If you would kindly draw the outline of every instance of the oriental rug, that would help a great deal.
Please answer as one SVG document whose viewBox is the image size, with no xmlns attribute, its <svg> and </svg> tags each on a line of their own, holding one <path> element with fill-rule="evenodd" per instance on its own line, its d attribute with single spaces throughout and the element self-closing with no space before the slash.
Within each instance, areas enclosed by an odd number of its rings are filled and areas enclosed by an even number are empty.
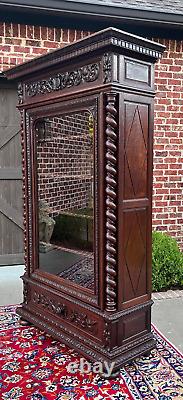
<svg viewBox="0 0 183 400">
<path fill-rule="evenodd" d="M 63 271 L 59 276 L 72 281 L 75 283 L 90 289 L 94 291 L 94 262 L 93 257 L 86 257 L 74 264 L 70 267 Z"/>
<path fill-rule="evenodd" d="M 92 399 L 99 400 L 133 400 L 179 400 L 183 399 L 183 383 L 182 379 L 183 369 L 183 357 L 176 348 L 167 341 L 158 331 L 155 327 L 151 327 L 157 341 L 157 348 L 152 351 L 148 357 L 137 358 L 134 362 L 126 364 L 121 370 L 120 378 L 113 380 L 107 380 L 95 374 L 82 374 L 78 372 L 74 375 L 68 372 L 68 365 L 71 361 L 79 363 L 79 356 L 74 350 L 55 340 L 44 332 L 32 326 L 21 326 L 19 322 L 19 317 L 16 313 L 16 306 L 11 306 L 7 307 L 0 307 L 0 399 L 5 400 L 9 399 L 34 400 L 88 400 Z"/>
</svg>

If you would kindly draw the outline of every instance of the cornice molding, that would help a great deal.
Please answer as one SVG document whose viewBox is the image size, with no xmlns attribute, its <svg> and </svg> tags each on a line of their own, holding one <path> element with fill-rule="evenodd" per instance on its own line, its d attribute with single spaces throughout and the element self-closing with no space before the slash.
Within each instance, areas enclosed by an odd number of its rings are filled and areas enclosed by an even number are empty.
<svg viewBox="0 0 183 400">
<path fill-rule="evenodd" d="M 103 30 L 69 45 L 42 56 L 43 57 L 36 58 L 6 71 L 5 74 L 8 79 L 17 79 L 47 68 L 55 67 L 62 63 L 63 66 L 71 60 L 83 57 L 85 55 L 99 53 L 106 53 L 109 51 L 123 53 L 127 51 L 130 54 L 135 52 L 150 58 L 155 62 L 162 54 L 166 47 L 162 45 L 143 38 L 114 28 L 108 28 Z"/>
</svg>

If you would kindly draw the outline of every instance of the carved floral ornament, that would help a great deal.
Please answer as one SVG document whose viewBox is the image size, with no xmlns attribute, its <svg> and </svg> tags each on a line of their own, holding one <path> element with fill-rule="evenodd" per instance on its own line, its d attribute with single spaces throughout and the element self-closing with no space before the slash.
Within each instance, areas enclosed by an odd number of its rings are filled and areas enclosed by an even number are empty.
<svg viewBox="0 0 183 400">
<path fill-rule="evenodd" d="M 79 86 L 82 83 L 88 82 L 86 83 L 92 82 L 98 79 L 99 73 L 99 63 L 96 63 L 78 68 L 77 70 L 58 74 L 52 77 L 28 84 L 26 84 L 25 89 L 25 94 L 30 97 L 38 95 L 52 92 L 61 90 L 75 86 Z"/>
<path fill-rule="evenodd" d="M 19 82 L 17 91 L 19 102 L 19 104 L 22 104 L 23 102 L 23 86 L 21 82 L 20 84 Z"/>
<path fill-rule="evenodd" d="M 112 78 L 112 54 L 108 53 L 105 53 L 103 57 L 103 83 L 107 83 L 111 82 Z"/>
<path fill-rule="evenodd" d="M 57 91 L 76 86 L 78 86 L 83 83 L 90 83 L 95 81 L 99 78 L 100 68 L 100 62 L 98 62 L 81 67 L 74 71 L 59 73 L 47 79 L 43 79 L 39 81 L 34 82 L 25 84 L 25 89 L 23 84 L 19 82 L 18 89 L 19 104 L 22 104 L 24 95 L 29 97 L 33 97 L 37 95 L 49 93 Z M 105 53 L 102 59 L 103 79 L 103 83 L 111 82 L 112 76 L 112 55 L 108 53 Z"/>
<path fill-rule="evenodd" d="M 56 301 L 56 300 L 50 298 L 50 300 L 48 297 L 41 293 L 34 292 L 33 297 L 33 302 L 37 304 L 39 304 L 45 307 L 52 312 L 62 318 L 68 321 L 73 323 L 81 328 L 97 333 L 97 321 L 90 319 L 86 313 L 80 312 L 77 310 L 72 309 L 72 312 L 67 306 L 67 305 Z"/>
</svg>

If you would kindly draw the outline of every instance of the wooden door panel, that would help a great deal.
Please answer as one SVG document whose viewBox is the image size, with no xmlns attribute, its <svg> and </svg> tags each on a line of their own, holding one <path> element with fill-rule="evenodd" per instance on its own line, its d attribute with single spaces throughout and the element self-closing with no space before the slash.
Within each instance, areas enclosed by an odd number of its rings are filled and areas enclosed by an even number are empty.
<svg viewBox="0 0 183 400">
<path fill-rule="evenodd" d="M 16 108 L 17 98 L 16 88 L 0 88 L 0 238 L 0 265 L 23 263 L 23 228 L 22 205 L 22 183 L 21 160 L 21 149 L 20 126 L 20 120 L 19 113 Z"/>
</svg>

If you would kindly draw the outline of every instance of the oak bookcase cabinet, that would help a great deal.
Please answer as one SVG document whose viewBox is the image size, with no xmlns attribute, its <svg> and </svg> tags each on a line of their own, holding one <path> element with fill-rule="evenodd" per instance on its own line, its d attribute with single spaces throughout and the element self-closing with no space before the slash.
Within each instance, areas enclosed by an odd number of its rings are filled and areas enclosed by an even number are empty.
<svg viewBox="0 0 183 400">
<path fill-rule="evenodd" d="M 152 179 L 153 105 L 154 91 L 154 64 L 164 51 L 164 46 L 113 28 L 108 28 L 91 36 L 9 70 L 6 74 L 7 78 L 18 81 L 19 108 L 22 120 L 23 175 L 25 244 L 24 302 L 18 312 L 24 318 L 75 349 L 91 360 L 115 362 L 115 372 L 126 362 L 150 350 L 155 345 L 151 330 L 151 213 Z"/>
</svg>

